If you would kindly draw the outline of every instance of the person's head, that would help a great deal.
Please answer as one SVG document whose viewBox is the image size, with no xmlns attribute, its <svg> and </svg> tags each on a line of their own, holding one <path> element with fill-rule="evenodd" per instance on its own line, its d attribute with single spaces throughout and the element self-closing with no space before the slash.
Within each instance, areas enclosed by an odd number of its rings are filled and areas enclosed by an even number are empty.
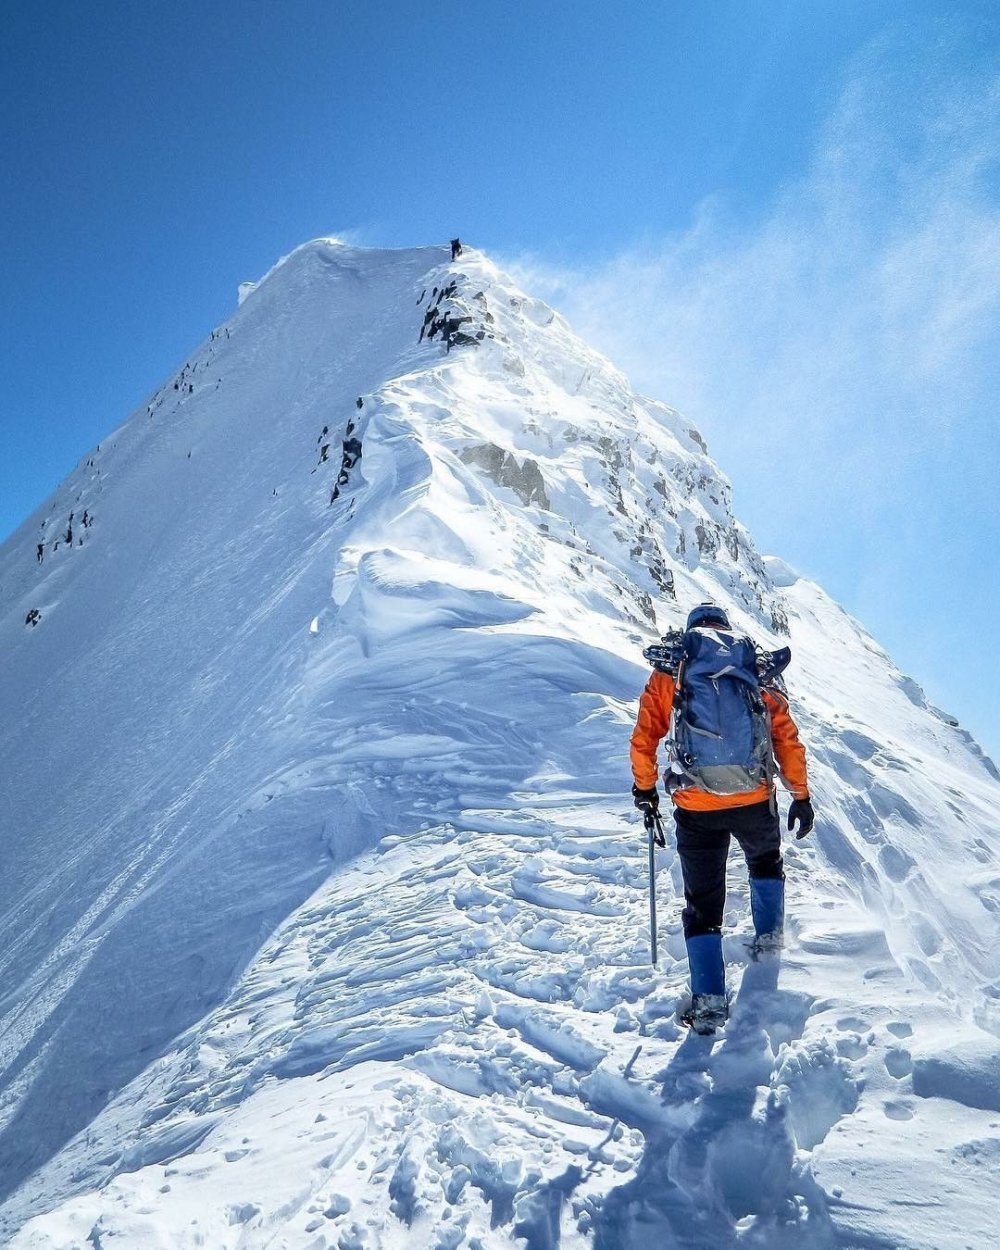
<svg viewBox="0 0 1000 1250">
<path fill-rule="evenodd" d="M 723 608 L 710 602 L 703 602 L 692 609 L 687 618 L 686 628 L 690 629 L 699 626 L 713 626 L 727 629 L 731 628 L 728 615 Z"/>
</svg>

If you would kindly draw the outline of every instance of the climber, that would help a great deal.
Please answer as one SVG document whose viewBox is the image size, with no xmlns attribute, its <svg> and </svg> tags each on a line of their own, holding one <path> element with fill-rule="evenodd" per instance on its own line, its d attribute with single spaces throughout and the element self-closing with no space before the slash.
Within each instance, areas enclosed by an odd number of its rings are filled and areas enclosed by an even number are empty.
<svg viewBox="0 0 1000 1250">
<path fill-rule="evenodd" d="M 451 260 L 453 261 L 457 259 L 461 256 L 463 251 L 461 242 L 459 238 L 455 238 L 451 240 Z"/>
<path fill-rule="evenodd" d="M 809 793 L 805 753 L 784 692 L 767 675 L 758 683 L 757 655 L 752 641 L 733 632 L 726 611 L 706 602 L 690 611 L 683 636 L 677 635 L 679 663 L 672 674 L 668 666 L 655 668 L 641 697 L 637 722 L 631 737 L 634 804 L 647 817 L 659 811 L 657 748 L 667 737 L 671 764 L 664 781 L 673 802 L 677 849 L 681 865 L 686 903 L 682 919 L 691 976 L 692 1006 L 686 1020 L 698 1032 L 713 1032 L 728 1016 L 721 931 L 725 900 L 725 873 L 731 834 L 737 839 L 747 861 L 756 953 L 781 948 L 784 914 L 784 878 L 779 821 L 773 781 L 775 763 L 792 797 L 787 826 L 803 839 L 811 830 L 815 819 Z"/>
</svg>

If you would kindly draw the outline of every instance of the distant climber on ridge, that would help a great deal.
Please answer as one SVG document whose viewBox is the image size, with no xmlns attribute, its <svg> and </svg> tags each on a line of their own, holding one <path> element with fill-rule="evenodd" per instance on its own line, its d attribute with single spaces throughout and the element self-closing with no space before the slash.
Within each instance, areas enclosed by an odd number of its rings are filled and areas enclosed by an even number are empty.
<svg viewBox="0 0 1000 1250">
<path fill-rule="evenodd" d="M 784 917 L 784 878 L 779 821 L 774 783 L 775 765 L 793 798 L 788 815 L 788 830 L 798 824 L 797 837 L 804 838 L 813 828 L 814 814 L 809 795 L 805 751 L 777 676 L 789 659 L 788 649 L 762 657 L 750 639 L 733 631 L 724 608 L 705 602 L 690 611 L 684 632 L 665 636 L 666 646 L 646 650 L 655 667 L 643 692 L 631 743 L 634 805 L 645 815 L 659 812 L 657 752 L 661 740 L 668 739 L 668 762 L 665 784 L 672 801 L 686 903 L 682 917 L 691 977 L 692 1005 L 687 1020 L 697 1032 L 711 1032 L 728 1018 L 721 930 L 726 893 L 725 872 L 731 834 L 737 839 L 747 861 L 757 951 L 781 947 Z"/>
<path fill-rule="evenodd" d="M 451 240 L 451 260 L 453 261 L 457 259 L 461 256 L 463 251 L 461 242 L 459 238 L 455 238 Z"/>
</svg>

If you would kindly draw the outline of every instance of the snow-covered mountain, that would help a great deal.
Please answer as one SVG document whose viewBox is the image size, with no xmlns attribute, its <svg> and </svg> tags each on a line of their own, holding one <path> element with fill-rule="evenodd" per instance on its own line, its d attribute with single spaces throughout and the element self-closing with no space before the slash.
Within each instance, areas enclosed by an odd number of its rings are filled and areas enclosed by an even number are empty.
<svg viewBox="0 0 1000 1250">
<path fill-rule="evenodd" d="M 318 240 L 242 290 L 240 308 L 0 549 L 3 872 L 0 876 L 0 1233 L 16 1249 L 466 1247 L 985 1247 L 994 1245 L 1000 1152 L 1000 865 L 997 770 L 822 590 L 757 552 L 698 433 L 672 409 L 634 394 L 617 370 L 475 251 L 450 264 L 446 248 L 373 252 Z M 678 866 L 670 848 L 659 854 L 660 968 L 649 967 L 645 843 L 628 795 L 627 741 L 646 671 L 640 649 L 710 596 L 763 643 L 792 642 L 792 704 L 808 746 L 819 823 L 811 840 L 787 846 L 790 941 L 780 961 L 748 963 L 745 874 L 733 858 L 726 944 L 734 1018 L 715 1040 L 688 1035 L 674 1016 L 685 981 Z"/>
</svg>

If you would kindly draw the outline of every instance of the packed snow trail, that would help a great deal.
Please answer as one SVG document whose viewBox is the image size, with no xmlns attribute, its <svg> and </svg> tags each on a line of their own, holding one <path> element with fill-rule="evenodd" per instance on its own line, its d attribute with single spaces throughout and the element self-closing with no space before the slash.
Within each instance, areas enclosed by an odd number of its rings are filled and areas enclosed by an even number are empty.
<svg viewBox="0 0 1000 1250">
<path fill-rule="evenodd" d="M 803 890 L 815 852 L 789 852 L 795 916 L 789 952 L 748 963 L 749 920 L 742 872 L 731 873 L 729 971 L 737 990 L 731 1024 L 715 1041 L 687 1033 L 675 1020 L 686 977 L 672 851 L 662 853 L 667 912 L 662 975 L 649 969 L 643 894 L 644 858 L 637 826 L 611 815 L 601 801 L 546 792 L 525 796 L 520 830 L 499 834 L 490 818 L 394 838 L 338 876 L 270 944 L 228 1004 L 92 1127 L 91 1152 L 118 1155 L 109 1185 L 31 1223 L 14 1246 L 80 1246 L 90 1234 L 136 1246 L 338 1245 L 444 1245 L 693 1246 L 950 1245 L 956 1201 L 963 1210 L 962 1244 L 989 1245 L 994 1207 L 980 1181 L 997 1139 L 996 1113 L 916 1094 L 917 1051 L 954 1035 L 955 1019 L 904 977 L 865 911 Z M 923 1176 L 919 1194 L 905 1177 L 912 1168 Z M 142 1127 L 122 1132 L 141 1107 Z M 942 1148 L 953 1175 L 939 1177 Z"/>
<path fill-rule="evenodd" d="M 672 410 L 633 395 L 623 377 L 474 252 L 449 266 L 444 248 L 385 254 L 320 242 L 297 251 L 248 295 L 235 317 L 0 550 L 5 705 L 25 708 L 1 744 L 14 766 L 4 803 L 18 837 L 0 912 L 3 1226 L 18 1246 L 592 1246 L 979 1245 L 995 1193 L 981 1175 L 997 1145 L 993 1034 L 1000 1032 L 995 769 L 823 592 L 756 553 L 697 434 Z M 716 1040 L 690 1038 L 675 1019 L 685 980 L 677 863 L 661 851 L 661 972 L 650 969 L 644 835 L 628 805 L 627 738 L 646 671 L 640 649 L 708 596 L 764 644 L 792 640 L 792 700 L 810 752 L 819 823 L 810 842 L 788 846 L 790 940 L 782 960 L 747 966 L 746 882 L 733 861 L 727 951 L 736 998 L 732 1025 Z M 34 562 L 35 533 L 91 516 L 82 539 Z"/>
</svg>

